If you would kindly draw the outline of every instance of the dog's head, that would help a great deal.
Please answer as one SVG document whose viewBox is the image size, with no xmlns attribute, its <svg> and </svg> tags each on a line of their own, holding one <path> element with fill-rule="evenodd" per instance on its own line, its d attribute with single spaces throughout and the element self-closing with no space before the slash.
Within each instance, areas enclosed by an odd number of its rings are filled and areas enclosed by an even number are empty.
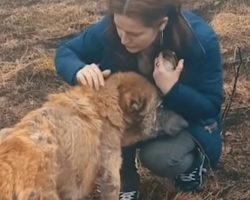
<svg viewBox="0 0 250 200">
<path fill-rule="evenodd" d="M 119 105 L 123 113 L 123 119 L 125 123 L 125 131 L 122 137 L 122 145 L 129 145 L 137 142 L 137 141 L 152 137 L 154 127 L 156 123 L 157 117 L 157 107 L 160 102 L 160 94 L 155 86 L 143 77 L 140 75 L 133 72 L 127 72 L 123 73 L 118 73 L 116 76 L 116 83 L 119 82 L 117 88 L 119 95 Z"/>
<path fill-rule="evenodd" d="M 121 73 L 118 73 L 111 76 L 107 83 L 107 87 L 109 88 L 113 87 L 118 92 L 119 106 L 122 111 L 123 115 L 123 120 L 125 124 L 125 130 L 122 136 L 122 145 L 124 146 L 131 145 L 139 141 L 143 140 L 157 136 L 159 132 L 163 132 L 169 135 L 173 135 L 177 133 L 187 126 L 187 122 L 180 116 L 171 111 L 166 110 L 161 108 L 162 96 L 158 89 L 152 83 L 142 76 L 136 73 L 132 72 L 125 72 Z M 116 116 L 112 116 L 112 121 L 116 120 Z"/>
</svg>

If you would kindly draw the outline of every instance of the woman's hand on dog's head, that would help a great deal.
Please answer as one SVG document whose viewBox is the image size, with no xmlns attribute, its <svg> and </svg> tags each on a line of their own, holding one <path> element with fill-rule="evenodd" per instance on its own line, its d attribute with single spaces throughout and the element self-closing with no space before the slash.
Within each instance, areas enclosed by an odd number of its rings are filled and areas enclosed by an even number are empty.
<svg viewBox="0 0 250 200">
<path fill-rule="evenodd" d="M 85 66 L 77 72 L 76 77 L 78 83 L 82 85 L 91 87 L 97 90 L 99 90 L 99 88 L 104 86 L 104 79 L 108 77 L 111 73 L 111 72 L 112 71 L 108 70 L 101 71 L 98 65 L 94 64 L 90 64 Z"/>
</svg>

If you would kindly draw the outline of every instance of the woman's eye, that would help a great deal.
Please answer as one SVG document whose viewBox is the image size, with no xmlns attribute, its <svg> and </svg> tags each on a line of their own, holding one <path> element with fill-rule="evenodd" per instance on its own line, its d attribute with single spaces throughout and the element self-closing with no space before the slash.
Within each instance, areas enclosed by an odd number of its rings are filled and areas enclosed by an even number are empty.
<svg viewBox="0 0 250 200">
<path fill-rule="evenodd" d="M 139 34 L 137 33 L 131 33 L 130 35 L 135 37 L 140 36 L 140 32 Z"/>
</svg>

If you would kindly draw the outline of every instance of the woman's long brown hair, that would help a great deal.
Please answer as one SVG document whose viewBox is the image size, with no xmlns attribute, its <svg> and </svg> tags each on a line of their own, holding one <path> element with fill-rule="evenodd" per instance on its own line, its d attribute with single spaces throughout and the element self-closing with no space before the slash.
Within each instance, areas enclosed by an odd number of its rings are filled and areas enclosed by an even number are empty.
<svg viewBox="0 0 250 200">
<path fill-rule="evenodd" d="M 158 25 L 162 18 L 168 17 L 168 23 L 164 31 L 164 39 L 163 37 L 164 46 L 171 50 L 176 52 L 180 52 L 188 43 L 192 34 L 186 22 L 181 13 L 181 4 L 179 0 L 107 0 L 108 4 L 108 10 L 110 14 L 116 13 L 125 15 L 129 17 L 134 17 L 142 21 L 145 26 L 153 27 Z"/>
<path fill-rule="evenodd" d="M 161 51 L 167 49 L 176 52 L 177 56 L 182 50 L 189 42 L 192 36 L 192 33 L 181 12 L 181 4 L 179 0 L 106 0 L 108 3 L 108 13 L 110 21 L 110 25 L 109 32 L 111 40 L 111 45 L 119 46 L 119 50 L 117 53 L 120 57 L 121 61 L 119 63 L 120 67 L 124 66 L 124 68 L 133 65 L 134 59 L 126 50 L 120 43 L 119 37 L 116 33 L 116 29 L 113 20 L 113 14 L 115 13 L 138 19 L 146 26 L 150 27 L 154 27 L 158 25 L 164 17 L 168 17 L 168 23 L 164 31 L 164 37 L 159 40 L 162 40 L 160 46 L 157 46 L 154 53 L 156 56 Z"/>
</svg>

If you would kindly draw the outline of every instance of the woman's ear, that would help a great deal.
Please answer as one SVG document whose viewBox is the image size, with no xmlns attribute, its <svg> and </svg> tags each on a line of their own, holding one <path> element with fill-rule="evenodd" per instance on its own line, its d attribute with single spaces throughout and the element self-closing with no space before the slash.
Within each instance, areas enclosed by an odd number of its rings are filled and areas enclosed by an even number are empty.
<svg viewBox="0 0 250 200">
<path fill-rule="evenodd" d="M 168 17 L 164 17 L 161 21 L 159 25 L 159 30 L 162 31 L 164 30 L 168 23 Z"/>
</svg>

